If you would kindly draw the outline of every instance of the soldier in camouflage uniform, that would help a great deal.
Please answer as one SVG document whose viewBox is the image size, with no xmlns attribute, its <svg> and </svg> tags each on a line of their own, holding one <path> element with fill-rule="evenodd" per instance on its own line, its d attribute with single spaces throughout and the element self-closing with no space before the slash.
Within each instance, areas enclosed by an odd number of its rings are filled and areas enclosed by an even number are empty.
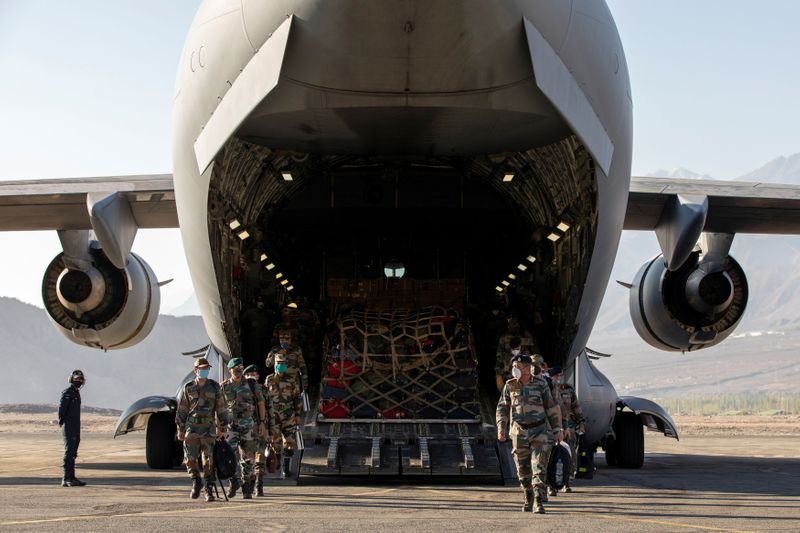
<svg viewBox="0 0 800 533">
<path fill-rule="evenodd" d="M 228 438 L 228 442 L 237 455 L 239 462 L 236 474 L 231 480 L 228 498 L 234 497 L 238 488 L 242 487 L 243 499 L 251 499 L 255 481 L 254 466 L 255 456 L 258 445 L 258 439 L 266 434 L 266 415 L 264 398 L 257 383 L 249 384 L 244 377 L 243 359 L 239 358 L 233 358 L 227 364 L 231 377 L 222 383 L 222 388 L 228 408 L 231 414 L 231 426 Z"/>
<path fill-rule="evenodd" d="M 514 377 L 506 382 L 497 405 L 496 417 L 498 441 L 503 442 L 510 436 L 512 443 L 512 451 L 519 479 L 525 495 L 524 512 L 531 512 L 534 505 L 537 513 L 545 513 L 541 498 L 544 491 L 543 473 L 539 459 L 544 446 L 554 435 L 557 441 L 561 441 L 561 429 L 553 398 L 545 381 L 535 377 L 532 372 L 532 361 L 529 355 L 517 355 L 512 358 L 512 373 Z"/>
<path fill-rule="evenodd" d="M 255 380 L 256 386 L 260 389 L 265 402 L 265 410 L 267 427 L 265 435 L 258 438 L 258 446 L 255 457 L 256 487 L 256 495 L 263 497 L 263 481 L 264 477 L 267 472 L 266 463 L 266 452 L 267 448 L 271 443 L 271 429 L 268 425 L 272 417 L 271 412 L 271 399 L 265 384 L 259 383 L 259 373 L 256 365 L 249 365 L 245 370 L 245 376 L 248 381 Z"/>
<path fill-rule="evenodd" d="M 180 395 L 176 416 L 176 423 L 178 430 L 177 440 L 183 441 L 186 465 L 193 482 L 191 498 L 196 500 L 201 488 L 201 481 L 198 462 L 202 453 L 205 482 L 206 502 L 215 500 L 212 490 L 215 478 L 214 459 L 214 448 L 215 438 L 224 438 L 229 422 L 229 417 L 222 392 L 218 383 L 208 377 L 211 366 L 205 358 L 199 358 L 194 362 L 195 379 L 185 384 Z"/>
<path fill-rule="evenodd" d="M 564 487 L 565 492 L 571 492 L 570 480 L 574 478 L 575 472 L 577 465 L 577 435 L 585 432 L 585 420 L 574 388 L 570 385 L 562 381 L 563 377 L 560 367 L 554 367 L 549 372 L 562 402 L 562 407 L 564 434 L 564 439 L 570 447 L 572 461 L 571 459 L 570 471 Z"/>
<path fill-rule="evenodd" d="M 301 329 L 298 323 L 296 309 L 291 307 L 286 306 L 280 311 L 281 321 L 273 327 L 272 338 L 272 344 L 275 345 L 280 343 L 280 333 L 283 331 L 288 331 L 297 345 L 301 346 L 301 338 Z"/>
<path fill-rule="evenodd" d="M 510 377 L 511 367 L 511 358 L 520 353 L 529 354 L 538 352 L 537 344 L 530 333 L 526 331 L 520 331 L 520 326 L 519 322 L 515 317 L 511 316 L 508 320 L 508 325 L 507 332 L 500 337 L 498 344 L 496 355 L 495 368 L 496 382 L 498 390 L 502 390 L 506 381 Z"/>
<path fill-rule="evenodd" d="M 301 388 L 301 392 L 306 390 L 308 386 L 308 370 L 303 355 L 302 349 L 298 346 L 292 343 L 293 338 L 291 330 L 283 329 L 279 333 L 279 337 L 280 345 L 273 348 L 266 357 L 265 364 L 268 369 L 276 366 L 276 356 L 279 354 L 283 356 L 287 369 L 287 374 L 292 378 L 297 380 L 298 384 Z"/>
<path fill-rule="evenodd" d="M 290 461 L 296 446 L 295 437 L 299 422 L 302 409 L 302 403 L 301 392 L 297 380 L 288 374 L 287 356 L 278 352 L 275 356 L 275 373 L 267 377 L 266 384 L 272 405 L 272 417 L 270 426 L 272 430 L 272 440 L 277 449 L 283 447 L 283 468 L 282 477 L 289 476 Z"/>
</svg>

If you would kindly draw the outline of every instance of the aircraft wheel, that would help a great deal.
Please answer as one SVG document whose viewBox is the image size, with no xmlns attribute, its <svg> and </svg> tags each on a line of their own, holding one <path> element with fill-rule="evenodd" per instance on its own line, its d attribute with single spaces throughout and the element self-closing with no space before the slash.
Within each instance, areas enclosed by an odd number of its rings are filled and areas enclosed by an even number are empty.
<svg viewBox="0 0 800 533">
<path fill-rule="evenodd" d="M 147 427 L 146 438 L 146 457 L 147 465 L 153 469 L 169 469 L 176 466 L 177 447 L 176 432 L 176 427 L 173 413 L 162 412 L 164 413 L 154 413 L 150 416 Z"/>
<path fill-rule="evenodd" d="M 619 468 L 624 468 L 637 469 L 642 467 L 644 460 L 644 429 L 640 417 L 635 413 L 618 411 L 613 422 L 613 427 L 616 437 L 615 441 L 612 447 L 614 449 L 613 460 Z"/>
</svg>

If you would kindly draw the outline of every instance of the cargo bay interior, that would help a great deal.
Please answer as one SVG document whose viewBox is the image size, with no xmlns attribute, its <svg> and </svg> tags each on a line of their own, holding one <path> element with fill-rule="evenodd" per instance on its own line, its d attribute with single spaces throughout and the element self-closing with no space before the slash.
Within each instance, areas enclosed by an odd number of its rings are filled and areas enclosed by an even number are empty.
<svg viewBox="0 0 800 533">
<path fill-rule="evenodd" d="M 272 341 L 272 329 L 280 318 L 277 310 L 290 303 L 300 312 L 315 313 L 321 320 L 304 345 L 313 384 L 325 373 L 326 324 L 351 311 L 419 309 L 438 304 L 465 322 L 482 390 L 493 390 L 496 343 L 505 323 L 498 318 L 513 313 L 535 338 L 549 364 L 561 364 L 573 337 L 580 294 L 586 276 L 596 229 L 596 174 L 590 155 L 573 135 L 548 145 L 519 152 L 492 155 L 401 157 L 332 156 L 278 151 L 233 137 L 214 161 L 208 199 L 209 231 L 218 284 L 223 298 L 224 328 L 230 353 L 262 366 Z M 386 268 L 402 269 L 402 278 L 386 278 Z M 266 302 L 267 312 L 254 312 L 257 299 Z"/>
</svg>

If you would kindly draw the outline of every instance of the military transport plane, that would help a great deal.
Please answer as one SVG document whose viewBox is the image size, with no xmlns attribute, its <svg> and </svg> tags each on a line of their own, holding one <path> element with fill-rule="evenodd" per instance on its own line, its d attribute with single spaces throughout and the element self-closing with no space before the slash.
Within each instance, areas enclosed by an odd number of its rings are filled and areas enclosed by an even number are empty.
<svg viewBox="0 0 800 533">
<path fill-rule="evenodd" d="M 622 229 L 655 231 L 663 253 L 646 261 L 629 286 L 631 316 L 641 338 L 664 351 L 694 351 L 722 342 L 738 325 L 749 297 L 745 272 L 728 253 L 735 233 L 800 233 L 800 188 L 775 185 L 631 177 L 632 99 L 626 60 L 612 16 L 603 1 L 371 0 L 204 1 L 185 40 L 174 93 L 173 174 L 12 182 L 0 184 L 0 230 L 57 230 L 63 249 L 44 271 L 42 289 L 45 309 L 54 327 L 73 343 L 107 351 L 131 346 L 148 336 L 158 315 L 160 282 L 144 259 L 130 252 L 138 228 L 179 228 L 211 350 L 225 361 L 234 356 L 264 353 L 269 346 L 244 347 L 241 318 L 259 296 L 276 305 L 335 305 L 333 285 L 383 279 L 384 263 L 431 288 L 446 279 L 460 302 L 435 302 L 463 309 L 487 306 L 499 298 L 532 326 L 544 358 L 567 369 L 587 416 L 586 442 L 605 447 L 611 464 L 635 468 L 643 465 L 643 427 L 677 438 L 676 428 L 666 411 L 647 399 L 619 396 L 608 379 L 593 366 L 586 344 L 606 290 Z M 396 420 L 307 417 L 303 431 L 314 431 L 305 458 L 338 473 L 346 462 L 363 464 L 373 473 L 442 472 L 446 465 L 462 473 L 513 470 L 495 447 L 493 416 L 489 408 L 473 420 L 403 418 Z M 147 428 L 147 459 L 152 467 L 169 467 L 175 462 L 174 396 L 142 398 L 121 416 L 116 434 Z M 494 370 L 478 356 L 483 396 L 490 396 L 483 378 Z M 478 341 L 488 335 L 475 320 L 472 332 Z"/>
</svg>

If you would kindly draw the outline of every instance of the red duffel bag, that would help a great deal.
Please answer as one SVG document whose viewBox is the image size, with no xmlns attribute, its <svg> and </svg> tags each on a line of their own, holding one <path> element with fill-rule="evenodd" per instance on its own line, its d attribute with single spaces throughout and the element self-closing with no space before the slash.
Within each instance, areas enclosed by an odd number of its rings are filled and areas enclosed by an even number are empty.
<svg viewBox="0 0 800 533">
<path fill-rule="evenodd" d="M 346 418 L 349 414 L 349 408 L 340 400 L 328 400 L 324 399 L 320 401 L 320 411 L 326 418 Z"/>
</svg>

